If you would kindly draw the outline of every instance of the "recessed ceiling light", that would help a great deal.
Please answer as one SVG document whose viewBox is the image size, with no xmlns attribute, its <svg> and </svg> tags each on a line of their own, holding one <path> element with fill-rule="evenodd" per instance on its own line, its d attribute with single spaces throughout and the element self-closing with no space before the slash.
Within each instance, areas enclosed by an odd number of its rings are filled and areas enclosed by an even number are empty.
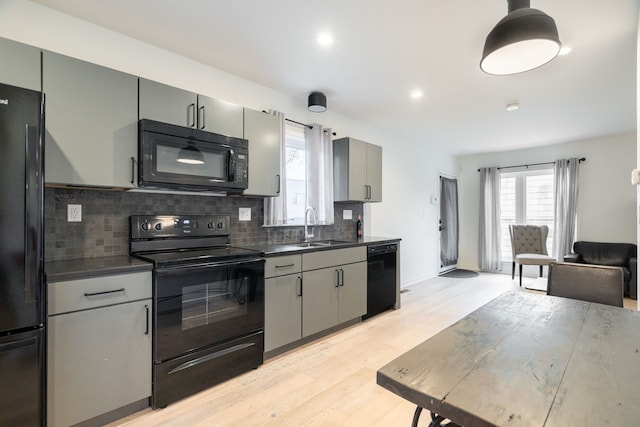
<svg viewBox="0 0 640 427">
<path fill-rule="evenodd" d="M 563 56 L 569 54 L 572 50 L 573 49 L 569 46 L 564 46 L 560 49 L 559 54 L 561 56 Z"/>
<path fill-rule="evenodd" d="M 414 90 L 410 93 L 410 97 L 414 99 L 418 99 L 423 97 L 423 92 L 420 90 Z"/>
<path fill-rule="evenodd" d="M 333 37 L 328 33 L 323 33 L 319 35 L 317 39 L 317 43 L 322 46 L 327 46 L 332 44 L 333 42 Z"/>
<path fill-rule="evenodd" d="M 519 107 L 520 107 L 518 102 L 511 102 L 513 103 L 508 103 L 506 106 L 506 110 L 509 111 L 515 111 L 519 109 Z"/>
</svg>

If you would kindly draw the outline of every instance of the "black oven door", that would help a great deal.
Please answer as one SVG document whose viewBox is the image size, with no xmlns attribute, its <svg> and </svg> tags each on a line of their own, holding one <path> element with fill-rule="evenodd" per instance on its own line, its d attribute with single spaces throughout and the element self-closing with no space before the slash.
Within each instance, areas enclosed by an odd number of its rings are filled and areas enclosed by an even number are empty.
<svg viewBox="0 0 640 427">
<path fill-rule="evenodd" d="M 154 361 L 158 363 L 200 349 L 264 329 L 264 259 L 248 259 L 181 267 L 157 268 L 155 274 L 155 290 Z"/>
</svg>

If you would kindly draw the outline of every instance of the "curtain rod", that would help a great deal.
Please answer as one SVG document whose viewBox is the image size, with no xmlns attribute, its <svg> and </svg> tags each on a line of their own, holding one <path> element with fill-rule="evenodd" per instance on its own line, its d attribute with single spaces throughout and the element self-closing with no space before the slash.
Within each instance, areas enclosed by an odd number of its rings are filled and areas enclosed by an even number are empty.
<svg viewBox="0 0 640 427">
<path fill-rule="evenodd" d="M 299 125 L 302 126 L 306 127 L 310 129 L 314 129 L 312 125 L 302 123 L 285 117 L 285 120 Z M 267 111 L 263 110 L 261 111 L 264 113 L 270 114 Z M 332 135 L 335 136 L 337 135 L 336 132 L 332 132 Z"/>
<path fill-rule="evenodd" d="M 498 167 L 497 170 L 514 168 L 524 167 L 528 168 L 530 166 L 546 165 L 555 164 L 555 162 L 541 162 L 543 163 L 526 164 L 509 166 L 503 167 Z M 583 157 L 579 159 L 578 160 L 579 163 L 586 161 L 586 157 Z M 481 170 L 479 167 L 478 172 Z"/>
</svg>

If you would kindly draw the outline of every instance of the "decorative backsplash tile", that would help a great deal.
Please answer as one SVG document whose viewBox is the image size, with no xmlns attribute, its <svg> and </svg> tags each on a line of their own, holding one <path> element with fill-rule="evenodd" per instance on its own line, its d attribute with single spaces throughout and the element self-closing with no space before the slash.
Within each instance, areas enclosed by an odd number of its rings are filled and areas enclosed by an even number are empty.
<svg viewBox="0 0 640 427">
<path fill-rule="evenodd" d="M 128 255 L 130 228 L 129 219 L 130 215 L 204 215 L 208 214 L 229 215 L 231 219 L 231 241 L 233 245 L 296 242 L 303 239 L 304 227 L 263 227 L 264 199 L 248 197 L 219 197 L 154 193 L 144 193 L 85 189 L 45 188 L 45 261 L 120 255 Z M 363 205 L 358 203 L 336 203 L 334 225 L 314 227 L 316 239 L 346 239 L 355 237 L 355 218 L 363 213 Z M 67 222 L 67 204 L 82 204 L 82 222 Z M 251 209 L 251 221 L 238 221 L 238 211 L 240 207 Z M 342 220 L 342 209 L 350 209 L 353 213 L 353 220 Z"/>
</svg>

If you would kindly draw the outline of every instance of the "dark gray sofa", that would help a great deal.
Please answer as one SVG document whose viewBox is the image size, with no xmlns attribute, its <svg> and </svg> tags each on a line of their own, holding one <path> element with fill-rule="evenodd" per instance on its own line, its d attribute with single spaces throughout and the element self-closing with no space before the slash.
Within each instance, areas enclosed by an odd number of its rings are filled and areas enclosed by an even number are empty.
<svg viewBox="0 0 640 427">
<path fill-rule="evenodd" d="M 637 299 L 637 245 L 630 243 L 608 243 L 596 242 L 578 241 L 574 243 L 572 253 L 564 256 L 564 261 L 567 262 L 622 267 L 624 275 L 624 295 L 633 299 Z"/>
</svg>

